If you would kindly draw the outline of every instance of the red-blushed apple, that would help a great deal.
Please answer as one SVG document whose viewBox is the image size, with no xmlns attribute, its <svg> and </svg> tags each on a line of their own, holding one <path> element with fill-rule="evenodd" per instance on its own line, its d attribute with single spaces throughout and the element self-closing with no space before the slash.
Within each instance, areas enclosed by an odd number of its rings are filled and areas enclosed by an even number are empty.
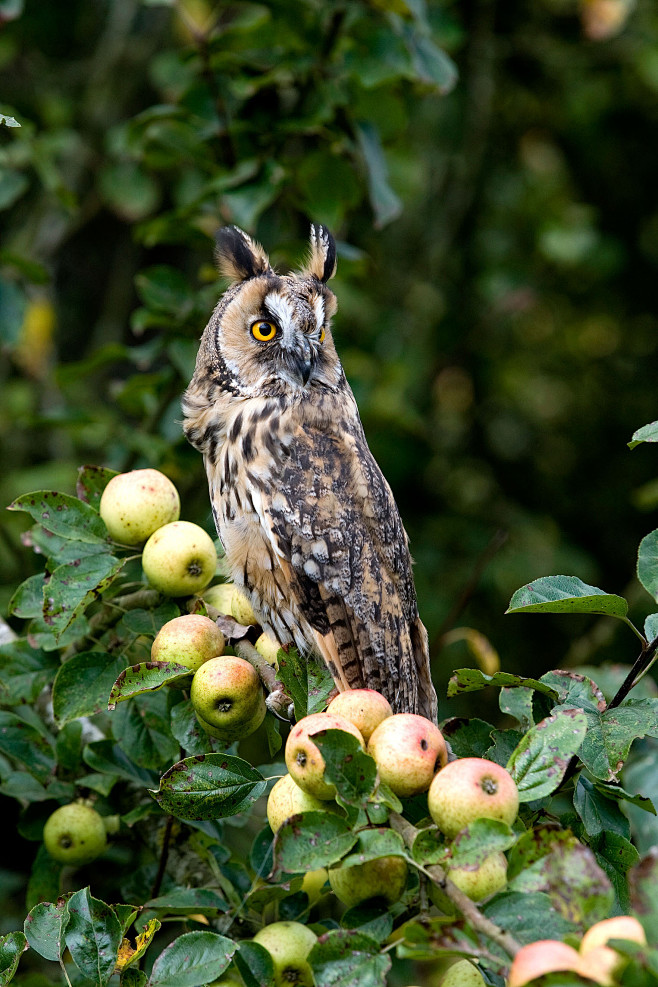
<svg viewBox="0 0 658 987">
<path fill-rule="evenodd" d="M 449 879 L 469 897 L 474 901 L 480 901 L 503 889 L 507 882 L 507 861 L 503 853 L 494 853 L 488 857 L 477 867 L 458 866 L 449 868 L 447 872 Z"/>
<path fill-rule="evenodd" d="M 390 904 L 398 902 L 406 887 L 408 868 L 405 860 L 397 856 L 386 856 L 348 867 L 338 867 L 329 869 L 329 883 L 337 898 L 349 908 L 372 898 L 383 898 Z"/>
<path fill-rule="evenodd" d="M 278 669 L 278 653 L 281 648 L 280 644 L 273 636 L 264 631 L 257 639 L 254 645 L 259 654 L 270 664 L 276 669 Z"/>
<path fill-rule="evenodd" d="M 437 773 L 432 782 L 428 794 L 428 807 L 433 820 L 444 834 L 451 838 L 475 819 L 482 818 L 501 820 L 511 825 L 518 815 L 519 799 L 517 786 L 507 770 L 494 762 L 481 758 L 462 758 L 448 764 Z"/>
<path fill-rule="evenodd" d="M 253 940 L 266 948 L 272 958 L 274 966 L 274 978 L 276 987 L 313 987 L 314 981 L 311 967 L 307 960 L 307 956 L 317 940 L 317 936 L 305 925 L 292 921 L 281 921 L 265 926 L 254 936 Z"/>
<path fill-rule="evenodd" d="M 622 915 L 600 921 L 590 928 L 583 937 L 579 949 L 582 959 L 581 971 L 584 975 L 607 987 L 613 984 L 628 961 L 625 957 L 606 944 L 612 939 L 628 940 L 642 945 L 646 945 L 646 935 L 643 927 L 635 917 Z"/>
<path fill-rule="evenodd" d="M 363 747 L 365 746 L 360 732 L 350 721 L 340 716 L 324 712 L 312 714 L 302 719 L 291 729 L 285 746 L 285 760 L 289 773 L 300 788 L 321 800 L 329 800 L 335 798 L 336 790 L 334 785 L 324 780 L 325 762 L 311 735 L 324 730 L 333 729 L 342 730 L 355 736 Z"/>
<path fill-rule="evenodd" d="M 477 966 L 473 963 L 465 959 L 461 959 L 451 965 L 439 982 L 438 987 L 484 987 L 485 981 Z"/>
<path fill-rule="evenodd" d="M 186 614 L 172 619 L 164 624 L 154 639 L 151 650 L 151 660 L 159 662 L 175 662 L 196 671 L 204 662 L 223 653 L 225 644 L 225 639 L 223 633 L 212 620 L 205 616 L 197 614 Z"/>
<path fill-rule="evenodd" d="M 553 940 L 540 940 L 533 943 L 523 946 L 518 952 L 514 958 L 509 971 L 507 982 L 507 987 L 520 987 L 548 973 L 572 971 L 578 973 L 580 969 L 581 957 L 577 950 L 561 941 Z"/>
<path fill-rule="evenodd" d="M 221 583 L 205 588 L 200 594 L 204 602 L 208 605 L 213 607 L 222 614 L 227 615 L 231 615 L 232 602 L 236 591 L 235 585 L 231 583 Z"/>
<path fill-rule="evenodd" d="M 326 711 L 343 716 L 355 725 L 367 743 L 375 729 L 384 719 L 393 715 L 393 711 L 387 699 L 380 693 L 374 690 L 365 688 L 347 690 L 337 695 L 329 704 Z"/>
<path fill-rule="evenodd" d="M 251 602 L 243 590 L 235 587 L 231 603 L 231 613 L 234 619 L 240 624 L 245 626 L 258 624 L 259 620 L 254 611 Z"/>
<path fill-rule="evenodd" d="M 195 672 L 190 691 L 190 698 L 201 725 L 210 735 L 226 743 L 247 737 L 259 727 L 265 717 L 266 707 L 260 678 L 251 664 L 242 658 L 231 656 L 220 656 L 208 660 Z"/>
<path fill-rule="evenodd" d="M 212 539 L 200 526 L 186 521 L 176 521 L 162 526 L 150 536 L 143 549 L 142 564 L 145 576 L 151 585 L 165 595 L 171 597 L 192 595 L 204 589 L 214 576 L 218 557 Z"/>
<path fill-rule="evenodd" d="M 276 833 L 283 823 L 294 814 L 307 811 L 327 811 L 326 803 L 307 793 L 297 785 L 291 775 L 287 774 L 280 778 L 275 784 L 271 790 L 268 798 L 266 811 L 269 825 L 273 833 Z"/>
<path fill-rule="evenodd" d="M 81 802 L 77 802 L 59 807 L 49 816 L 44 827 L 43 836 L 45 848 L 52 858 L 62 863 L 75 866 L 89 863 L 98 857 L 105 849 L 107 845 L 106 829 L 103 819 L 95 809 Z"/>
<path fill-rule="evenodd" d="M 98 510 L 112 539 L 122 544 L 132 546 L 140 545 L 158 528 L 179 518 L 180 510 L 180 500 L 175 486 L 165 475 L 154 469 L 139 469 L 117 475 L 109 481 L 102 494 Z"/>
<path fill-rule="evenodd" d="M 376 761 L 380 778 L 396 795 L 410 796 L 426 791 L 429 787 L 437 767 L 445 764 L 447 760 L 447 748 L 443 737 L 437 726 L 425 717 L 416 714 L 400 713 L 386 718 L 375 728 L 369 740 L 367 750 Z"/>
</svg>

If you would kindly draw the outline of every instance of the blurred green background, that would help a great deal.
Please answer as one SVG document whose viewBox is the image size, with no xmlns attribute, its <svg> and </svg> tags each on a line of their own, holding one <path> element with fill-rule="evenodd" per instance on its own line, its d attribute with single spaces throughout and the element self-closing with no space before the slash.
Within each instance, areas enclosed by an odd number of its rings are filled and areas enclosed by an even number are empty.
<svg viewBox="0 0 658 987">
<path fill-rule="evenodd" d="M 212 261 L 214 231 L 233 221 L 260 239 L 283 270 L 303 256 L 310 219 L 328 224 L 339 242 L 335 336 L 374 453 L 394 490 L 411 539 L 421 611 L 433 643 L 440 695 L 450 668 L 474 663 L 463 642 L 441 647 L 441 633 L 456 622 L 487 634 L 506 669 L 537 673 L 583 661 L 632 660 L 637 644 L 611 620 L 502 616 L 514 589 L 537 576 L 563 572 L 632 597 L 638 621 L 653 607 L 634 581 L 634 555 L 658 502 L 656 454 L 647 444 L 630 454 L 626 444 L 636 428 L 655 418 L 658 254 L 658 7 L 649 0 L 461 0 L 215 2 L 211 0 L 70 0 L 66 5 L 0 0 L 0 113 L 13 118 L 0 125 L 0 447 L 0 504 L 32 489 L 73 490 L 79 464 L 160 468 L 179 485 L 185 517 L 213 530 L 201 457 L 181 437 L 179 398 L 192 372 L 198 339 L 221 289 Z M 14 587 L 40 565 L 21 543 L 22 515 L 5 514 L 0 527 L 2 613 Z"/>
</svg>

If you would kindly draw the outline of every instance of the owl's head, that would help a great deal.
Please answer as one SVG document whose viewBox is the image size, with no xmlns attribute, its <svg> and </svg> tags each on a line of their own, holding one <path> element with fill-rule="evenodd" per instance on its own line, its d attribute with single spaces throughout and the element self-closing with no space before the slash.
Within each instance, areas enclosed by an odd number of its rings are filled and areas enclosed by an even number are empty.
<svg viewBox="0 0 658 987">
<path fill-rule="evenodd" d="M 221 380 L 223 388 L 241 396 L 298 394 L 309 388 L 322 387 L 336 388 L 341 381 L 342 371 L 331 336 L 331 318 L 336 310 L 336 298 L 326 284 L 335 272 L 336 249 L 334 239 L 325 227 L 313 225 L 311 229 L 309 255 L 300 270 L 286 275 L 275 273 L 262 247 L 236 226 L 224 227 L 217 235 L 217 259 L 221 273 L 230 278 L 232 283 L 218 304 L 204 333 L 201 360 L 215 369 L 216 379 Z"/>
</svg>

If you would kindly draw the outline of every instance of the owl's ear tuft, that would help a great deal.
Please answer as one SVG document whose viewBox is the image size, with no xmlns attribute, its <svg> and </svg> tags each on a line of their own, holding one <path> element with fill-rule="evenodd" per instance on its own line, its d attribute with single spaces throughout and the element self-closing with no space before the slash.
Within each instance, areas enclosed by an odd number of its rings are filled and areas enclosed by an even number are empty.
<svg viewBox="0 0 658 987">
<path fill-rule="evenodd" d="M 336 245 L 333 237 L 327 228 L 321 225 L 311 224 L 309 256 L 301 271 L 302 275 L 311 276 L 324 283 L 334 276 L 336 269 Z"/>
<path fill-rule="evenodd" d="M 271 271 L 270 263 L 267 255 L 261 246 L 243 231 L 235 226 L 228 226 L 219 230 L 216 236 L 216 245 L 215 256 L 221 274 L 235 282 L 243 281 Z"/>
</svg>

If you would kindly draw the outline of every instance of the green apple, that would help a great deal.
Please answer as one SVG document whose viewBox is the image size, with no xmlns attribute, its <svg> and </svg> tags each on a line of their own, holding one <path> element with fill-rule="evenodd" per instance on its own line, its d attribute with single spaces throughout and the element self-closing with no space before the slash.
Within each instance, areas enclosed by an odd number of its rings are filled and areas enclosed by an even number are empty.
<svg viewBox="0 0 658 987">
<path fill-rule="evenodd" d="M 519 799 L 517 786 L 507 770 L 494 762 L 481 758 L 462 758 L 448 764 L 436 774 L 428 793 L 428 807 L 433 820 L 447 837 L 452 838 L 462 829 L 477 818 L 500 819 L 510 825 L 514 822 L 518 813 Z"/>
<path fill-rule="evenodd" d="M 507 987 L 521 987 L 549 973 L 573 971 L 579 974 L 581 959 L 579 953 L 572 947 L 560 941 L 554 940 L 540 940 L 524 946 L 516 953 L 510 968 L 507 981 Z"/>
<path fill-rule="evenodd" d="M 474 901 L 480 901 L 503 889 L 507 882 L 507 860 L 503 853 L 495 853 L 487 857 L 478 867 L 464 866 L 450 867 L 447 871 L 448 878 L 470 898 Z"/>
<path fill-rule="evenodd" d="M 383 898 L 390 904 L 398 902 L 406 887 L 408 868 L 405 860 L 397 856 L 387 856 L 346 867 L 333 868 L 329 870 L 329 883 L 336 896 L 344 904 L 351 907 L 372 898 Z"/>
<path fill-rule="evenodd" d="M 259 619 L 256 615 L 253 609 L 250 601 L 245 592 L 236 586 L 234 592 L 231 603 L 231 613 L 234 619 L 243 626 L 256 625 L 259 623 Z"/>
<path fill-rule="evenodd" d="M 112 539 L 122 544 L 133 546 L 141 544 L 155 531 L 162 526 L 179 518 L 180 502 L 178 493 L 172 482 L 162 473 L 154 469 L 139 469 L 117 475 L 109 481 L 102 494 L 99 506 L 100 515 Z"/>
<path fill-rule="evenodd" d="M 317 936 L 305 925 L 292 921 L 283 921 L 273 923 L 263 928 L 252 939 L 267 949 L 273 959 L 276 987 L 313 987 L 314 981 L 311 967 L 307 960 L 308 955 L 317 940 Z"/>
<path fill-rule="evenodd" d="M 150 584 L 166 596 L 186 596 L 198 593 L 210 582 L 215 573 L 217 558 L 215 547 L 211 538 L 200 526 L 186 521 L 175 521 L 161 527 L 150 536 L 143 549 L 142 564 L 145 576 Z"/>
<path fill-rule="evenodd" d="M 204 603 L 215 608 L 219 613 L 227 615 L 231 614 L 232 603 L 236 590 L 234 583 L 221 583 L 205 588 L 201 594 Z"/>
<path fill-rule="evenodd" d="M 163 625 L 153 641 L 150 660 L 160 662 L 175 662 L 196 671 L 204 662 L 223 653 L 225 645 L 224 634 L 210 618 L 197 614 L 188 614 L 174 618 Z"/>
<path fill-rule="evenodd" d="M 312 906 L 317 902 L 322 895 L 322 891 L 328 879 L 328 872 L 326 868 L 320 868 L 305 873 L 302 884 L 301 890 L 307 894 L 309 901 L 309 905 Z"/>
<path fill-rule="evenodd" d="M 212 658 L 202 664 L 194 675 L 190 691 L 190 698 L 201 725 L 210 735 L 226 743 L 247 737 L 259 727 L 265 717 L 266 706 L 260 677 L 248 660 L 233 656 L 221 656 Z"/>
<path fill-rule="evenodd" d="M 393 715 L 393 711 L 387 699 L 380 693 L 373 689 L 350 689 L 338 694 L 328 705 L 327 711 L 343 716 L 356 726 L 367 743 L 375 729 L 383 720 Z"/>
<path fill-rule="evenodd" d="M 299 787 L 309 794 L 321 800 L 330 800 L 336 796 L 336 787 L 324 780 L 325 763 L 320 751 L 312 739 L 312 735 L 326 729 L 337 729 L 350 733 L 358 739 L 362 747 L 365 746 L 361 734 L 355 726 L 343 717 L 325 712 L 311 714 L 298 722 L 290 731 L 285 748 L 285 761 L 290 774 Z"/>
<path fill-rule="evenodd" d="M 476 965 L 465 959 L 461 959 L 451 965 L 439 982 L 439 987 L 485 987 L 486 982 Z"/>
<path fill-rule="evenodd" d="M 385 718 L 376 728 L 369 739 L 367 751 L 376 761 L 380 778 L 386 784 L 398 795 L 406 797 L 426 791 L 429 787 L 438 765 L 444 765 L 447 760 L 447 748 L 441 732 L 435 724 L 425 717 L 415 714 L 401 713 Z"/>
<path fill-rule="evenodd" d="M 107 843 L 106 829 L 102 818 L 98 812 L 90 806 L 77 802 L 59 807 L 50 815 L 44 827 L 43 836 L 45 847 L 51 857 L 62 863 L 72 865 L 81 865 L 91 862 L 105 850 Z"/>
<path fill-rule="evenodd" d="M 307 793 L 297 785 L 291 775 L 287 774 L 280 778 L 271 789 L 267 803 L 267 818 L 271 829 L 275 833 L 288 818 L 297 813 L 308 811 L 327 811 L 326 803 Z"/>
<path fill-rule="evenodd" d="M 278 669 L 278 660 L 277 656 L 281 646 L 277 640 L 271 635 L 264 631 L 257 639 L 254 646 L 260 655 L 270 664 L 276 669 Z"/>
</svg>

